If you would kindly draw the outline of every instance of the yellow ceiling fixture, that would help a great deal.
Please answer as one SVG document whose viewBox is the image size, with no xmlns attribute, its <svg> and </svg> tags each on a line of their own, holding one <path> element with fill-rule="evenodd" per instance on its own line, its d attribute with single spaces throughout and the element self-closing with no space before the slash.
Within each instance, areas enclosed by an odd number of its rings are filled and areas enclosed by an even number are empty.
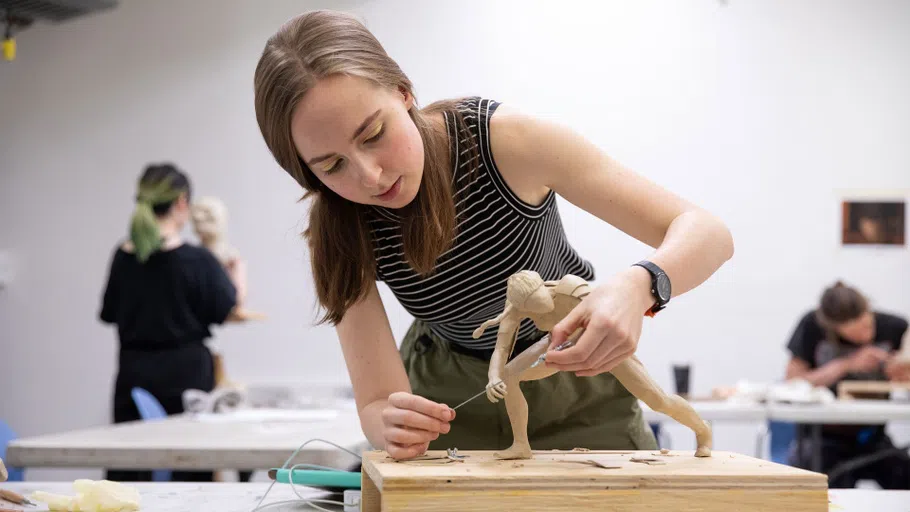
<svg viewBox="0 0 910 512">
<path fill-rule="evenodd" d="M 0 0 L 0 22 L 3 33 L 2 52 L 4 60 L 9 61 L 15 60 L 17 52 L 16 33 L 26 28 L 36 21 L 45 21 L 57 24 L 100 11 L 108 10 L 117 6 L 119 0 Z"/>
<path fill-rule="evenodd" d="M 23 29 L 31 24 L 31 20 L 24 18 L 20 18 L 13 15 L 7 11 L 2 20 L 4 25 L 3 30 L 4 37 L 2 44 L 2 52 L 5 61 L 14 61 L 16 57 L 16 41 L 14 37 L 14 30 L 19 29 Z"/>
</svg>

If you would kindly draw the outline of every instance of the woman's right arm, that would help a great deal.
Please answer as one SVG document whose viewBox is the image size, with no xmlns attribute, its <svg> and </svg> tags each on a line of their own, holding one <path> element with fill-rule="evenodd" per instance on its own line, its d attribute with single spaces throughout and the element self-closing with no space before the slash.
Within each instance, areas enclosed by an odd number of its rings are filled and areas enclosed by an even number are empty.
<svg viewBox="0 0 910 512">
<path fill-rule="evenodd" d="M 386 450 L 391 457 L 399 459 L 417 457 L 425 452 L 430 441 L 449 431 L 449 422 L 455 417 L 455 411 L 446 406 L 412 394 L 407 375 L 392 333 L 390 324 L 375 283 L 371 283 L 366 297 L 348 309 L 336 328 L 351 381 L 362 427 L 367 438 L 374 447 Z"/>
</svg>

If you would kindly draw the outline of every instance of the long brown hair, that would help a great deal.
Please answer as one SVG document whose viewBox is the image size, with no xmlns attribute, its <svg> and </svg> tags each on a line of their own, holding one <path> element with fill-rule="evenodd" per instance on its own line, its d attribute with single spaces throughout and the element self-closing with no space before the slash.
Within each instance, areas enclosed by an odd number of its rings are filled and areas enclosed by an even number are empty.
<svg viewBox="0 0 910 512">
<path fill-rule="evenodd" d="M 867 298 L 855 288 L 845 285 L 842 281 L 838 281 L 831 286 L 825 289 L 821 297 L 819 306 L 816 311 L 816 318 L 820 326 L 825 330 L 828 339 L 835 342 L 840 339 L 836 332 L 836 326 L 857 319 L 869 310 L 869 304 Z"/>
<path fill-rule="evenodd" d="M 280 166 L 306 190 L 301 200 L 311 199 L 309 224 L 303 234 L 309 245 L 318 301 L 326 311 L 320 322 L 338 323 L 348 308 L 366 294 L 368 281 L 376 278 L 375 261 L 368 224 L 369 206 L 347 201 L 323 185 L 300 157 L 293 142 L 290 128 L 293 111 L 306 92 L 321 79 L 337 73 L 360 77 L 384 87 L 409 93 L 415 100 L 409 114 L 423 141 L 425 161 L 421 183 L 416 198 L 399 212 L 405 258 L 415 271 L 424 274 L 432 272 L 439 255 L 449 248 L 455 235 L 456 215 L 453 193 L 450 142 L 447 132 L 431 126 L 430 117 L 445 111 L 452 117 L 459 134 L 465 129 L 455 100 L 440 101 L 418 110 L 413 84 L 369 30 L 352 15 L 335 11 L 322 10 L 305 13 L 290 20 L 268 39 L 255 71 L 254 88 L 257 121 L 267 146 Z"/>
</svg>

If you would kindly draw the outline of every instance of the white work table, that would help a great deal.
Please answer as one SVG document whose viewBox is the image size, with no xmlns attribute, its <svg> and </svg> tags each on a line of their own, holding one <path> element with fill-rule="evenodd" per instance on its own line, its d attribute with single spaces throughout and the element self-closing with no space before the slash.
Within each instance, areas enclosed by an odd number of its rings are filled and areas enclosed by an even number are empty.
<svg viewBox="0 0 910 512">
<path fill-rule="evenodd" d="M 689 402 L 702 419 L 709 422 L 719 421 L 732 422 L 764 422 L 767 418 L 766 405 L 755 403 L 742 403 L 720 400 L 714 401 L 705 400 Z M 656 423 L 666 421 L 676 421 L 671 418 L 648 407 L 644 402 L 640 402 L 644 418 L 647 423 Z"/>
<path fill-rule="evenodd" d="M 185 414 L 152 421 L 141 421 L 18 439 L 8 445 L 6 464 L 12 467 L 59 467 L 141 469 L 205 470 L 258 470 L 280 467 L 300 445 L 311 439 L 317 438 L 332 442 L 358 453 L 368 447 L 355 408 L 347 407 L 335 411 L 305 410 L 239 411 L 235 414 L 193 416 Z M 307 445 L 293 461 L 337 467 L 348 467 L 359 462 L 354 457 L 326 443 L 315 442 Z"/>
<path fill-rule="evenodd" d="M 725 401 L 695 401 L 689 402 L 704 421 L 749 422 L 780 421 L 797 423 L 866 424 L 882 424 L 892 421 L 910 421 L 910 402 L 904 401 L 858 399 L 854 400 L 838 400 L 832 403 L 760 403 Z M 663 414 L 656 412 L 640 401 L 645 421 L 649 422 L 676 421 Z"/>
<path fill-rule="evenodd" d="M 910 421 L 910 402 L 879 400 L 844 400 L 826 404 L 796 404 L 772 403 L 767 405 L 767 414 L 769 420 L 808 424 L 819 423 L 842 424 L 882 424 L 892 421 Z"/>
<path fill-rule="evenodd" d="M 133 483 L 141 496 L 141 512 L 176 512 L 193 511 L 252 512 L 268 488 L 269 483 Z M 841 512 L 906 512 L 910 503 L 910 491 L 888 491 L 861 489 L 835 489 L 828 491 L 832 509 Z M 291 502 L 278 506 L 266 506 L 271 503 L 293 500 L 297 498 L 288 485 L 276 484 L 271 490 L 263 503 L 263 512 L 297 512 L 315 509 Z M 26 496 L 37 490 L 53 493 L 73 495 L 72 484 L 61 482 L 0 483 L 0 488 L 10 489 Z M 319 497 L 319 492 L 312 489 L 298 487 L 298 492 L 307 497 Z M 35 512 L 46 511 L 47 507 L 17 507 L 3 503 L 6 508 L 27 510 Z M 342 510 L 342 507 L 318 504 L 331 510 Z"/>
</svg>

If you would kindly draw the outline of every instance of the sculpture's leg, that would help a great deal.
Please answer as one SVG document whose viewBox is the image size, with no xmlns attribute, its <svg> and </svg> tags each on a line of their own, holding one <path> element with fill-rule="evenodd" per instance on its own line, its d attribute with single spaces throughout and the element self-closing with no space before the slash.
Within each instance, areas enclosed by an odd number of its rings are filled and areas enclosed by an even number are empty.
<svg viewBox="0 0 910 512">
<path fill-rule="evenodd" d="M 528 421 L 528 407 L 527 402 L 519 386 L 519 382 L 537 380 L 553 375 L 557 370 L 540 366 L 526 370 L 517 378 L 511 377 L 506 380 L 506 393 L 505 400 L 513 437 L 513 445 L 504 451 L 494 452 L 494 458 L 501 459 L 527 459 L 532 457 L 527 431 Z"/>
<path fill-rule="evenodd" d="M 699 416 L 688 401 L 677 395 L 669 395 L 652 379 L 640 361 L 633 355 L 615 367 L 611 372 L 624 387 L 654 410 L 658 412 L 669 416 L 692 430 L 696 436 L 697 447 L 695 457 L 710 457 L 712 446 L 712 434 L 710 426 L 704 421 Z"/>
</svg>

